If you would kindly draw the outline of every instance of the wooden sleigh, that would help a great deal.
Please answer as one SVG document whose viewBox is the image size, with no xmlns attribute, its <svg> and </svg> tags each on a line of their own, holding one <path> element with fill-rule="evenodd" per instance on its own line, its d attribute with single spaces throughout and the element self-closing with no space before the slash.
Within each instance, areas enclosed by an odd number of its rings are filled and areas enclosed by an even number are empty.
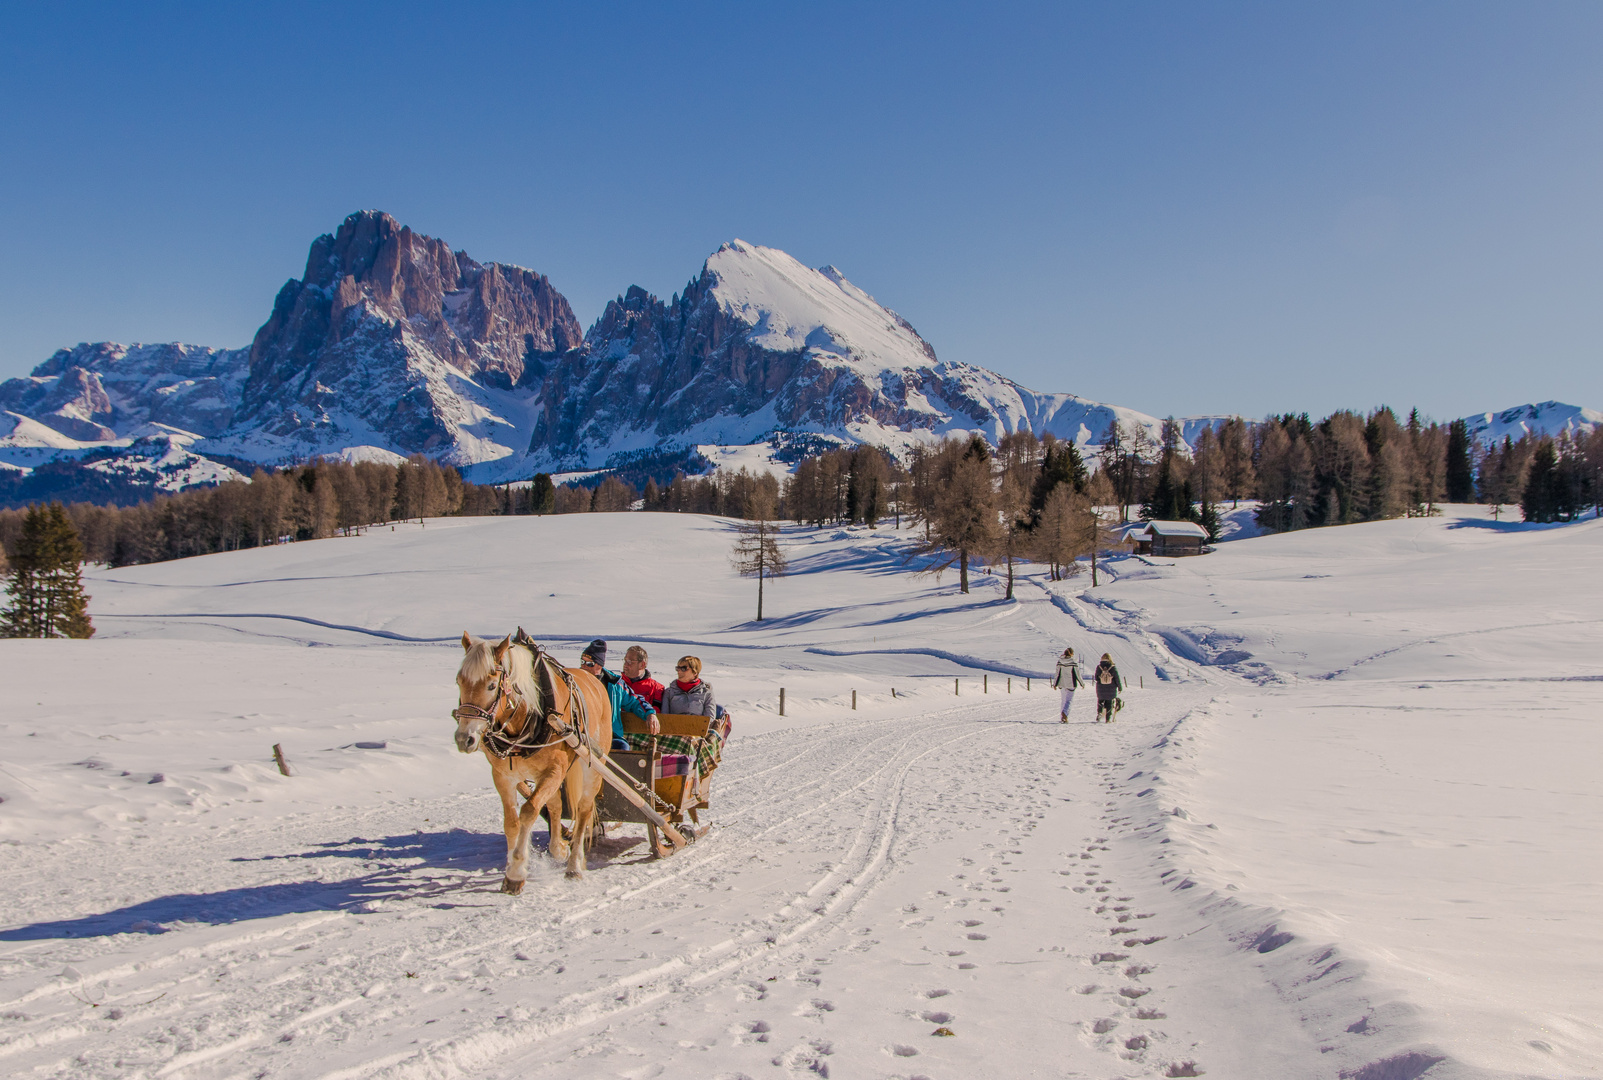
<svg viewBox="0 0 1603 1080">
<path fill-rule="evenodd" d="M 645 748 L 613 751 L 602 761 L 593 759 L 605 782 L 596 804 L 598 828 L 601 822 L 638 823 L 646 825 L 651 850 L 657 858 L 667 858 L 709 831 L 710 826 L 700 824 L 697 811 L 709 808 L 711 769 L 704 775 L 698 768 L 697 755 L 671 755 L 662 753 L 653 737 Z M 700 715 L 658 714 L 659 735 L 709 739 L 709 718 Z M 626 712 L 622 728 L 630 735 L 649 735 L 649 725 L 643 720 Z M 564 795 L 563 817 L 571 820 L 571 812 Z M 649 801 L 643 793 L 648 790 L 655 796 Z"/>
</svg>

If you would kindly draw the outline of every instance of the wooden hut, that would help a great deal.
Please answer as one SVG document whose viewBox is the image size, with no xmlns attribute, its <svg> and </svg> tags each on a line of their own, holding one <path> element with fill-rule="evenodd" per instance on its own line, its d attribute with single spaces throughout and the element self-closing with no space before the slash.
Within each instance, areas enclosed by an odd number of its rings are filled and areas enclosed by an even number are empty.
<svg viewBox="0 0 1603 1080">
<path fill-rule="evenodd" d="M 1173 557 L 1192 556 L 1206 553 L 1207 531 L 1195 522 L 1154 520 L 1128 532 L 1125 539 L 1132 544 L 1134 553 Z"/>
</svg>

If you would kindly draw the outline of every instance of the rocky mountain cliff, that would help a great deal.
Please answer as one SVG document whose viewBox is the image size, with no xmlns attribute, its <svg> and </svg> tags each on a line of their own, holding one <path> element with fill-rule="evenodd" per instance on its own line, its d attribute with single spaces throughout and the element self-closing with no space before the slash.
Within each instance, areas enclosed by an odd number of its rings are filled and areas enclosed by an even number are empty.
<svg viewBox="0 0 1603 1080">
<path fill-rule="evenodd" d="M 545 362 L 578 346 L 584 335 L 567 301 L 542 274 L 515 266 L 479 263 L 439 240 L 415 233 L 386 214 L 371 211 L 350 215 L 335 234 L 321 236 L 312 244 L 303 278 L 286 282 L 249 350 L 249 371 L 232 436 L 247 455 L 262 435 L 304 445 L 305 452 L 319 452 L 352 436 L 404 453 L 422 451 L 470 465 L 479 458 L 456 442 L 481 418 L 468 383 L 510 391 L 529 373 L 543 373 Z"/>
</svg>

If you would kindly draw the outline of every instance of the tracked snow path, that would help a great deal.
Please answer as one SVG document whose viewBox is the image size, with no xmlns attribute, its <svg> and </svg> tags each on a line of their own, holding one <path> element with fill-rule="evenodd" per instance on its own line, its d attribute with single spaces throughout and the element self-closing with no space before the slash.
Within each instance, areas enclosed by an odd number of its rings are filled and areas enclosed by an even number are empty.
<svg viewBox="0 0 1603 1080">
<path fill-rule="evenodd" d="M 519 899 L 497 894 L 502 851 L 493 796 L 480 793 L 242 824 L 225 835 L 195 825 L 144 847 L 72 845 L 6 868 L 38 885 L 73 883 L 61 906 L 85 911 L 82 933 L 96 934 L 93 883 L 111 880 L 139 906 L 182 895 L 195 920 L 165 934 L 125 933 L 78 942 L 58 922 L 4 948 L 8 1022 L 0 1069 L 43 1076 L 326 1077 L 601 1076 L 750 1074 L 1047 1076 L 1149 1074 L 1173 1062 L 1266 1063 L 1284 1048 L 1227 1046 L 1210 1033 L 1209 1011 L 1174 1008 L 1183 965 L 1164 971 L 1173 940 L 1195 929 L 1148 868 L 1141 840 L 1119 814 L 1129 747 L 1149 744 L 1193 698 L 1178 691 L 1153 715 L 1109 725 L 1059 724 L 1045 695 L 1018 696 L 917 716 L 789 729 L 740 740 L 718 777 L 718 829 L 672 861 L 647 861 L 638 829 L 605 840 L 584 883 L 568 882 L 547 862 Z"/>
</svg>

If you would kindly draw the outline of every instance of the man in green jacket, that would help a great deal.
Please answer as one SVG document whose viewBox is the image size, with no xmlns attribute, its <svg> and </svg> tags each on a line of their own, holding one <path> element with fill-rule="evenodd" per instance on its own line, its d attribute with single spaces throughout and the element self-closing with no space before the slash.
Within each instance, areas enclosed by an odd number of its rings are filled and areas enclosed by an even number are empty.
<svg viewBox="0 0 1603 1080">
<path fill-rule="evenodd" d="M 626 750 L 630 748 L 624 737 L 622 714 L 629 711 L 647 722 L 652 733 L 658 733 L 659 727 L 656 712 L 652 705 L 634 693 L 623 681 L 620 675 L 605 668 L 607 641 L 595 638 L 585 649 L 581 656 L 580 668 L 600 680 L 607 691 L 612 711 L 612 751 Z"/>
</svg>

